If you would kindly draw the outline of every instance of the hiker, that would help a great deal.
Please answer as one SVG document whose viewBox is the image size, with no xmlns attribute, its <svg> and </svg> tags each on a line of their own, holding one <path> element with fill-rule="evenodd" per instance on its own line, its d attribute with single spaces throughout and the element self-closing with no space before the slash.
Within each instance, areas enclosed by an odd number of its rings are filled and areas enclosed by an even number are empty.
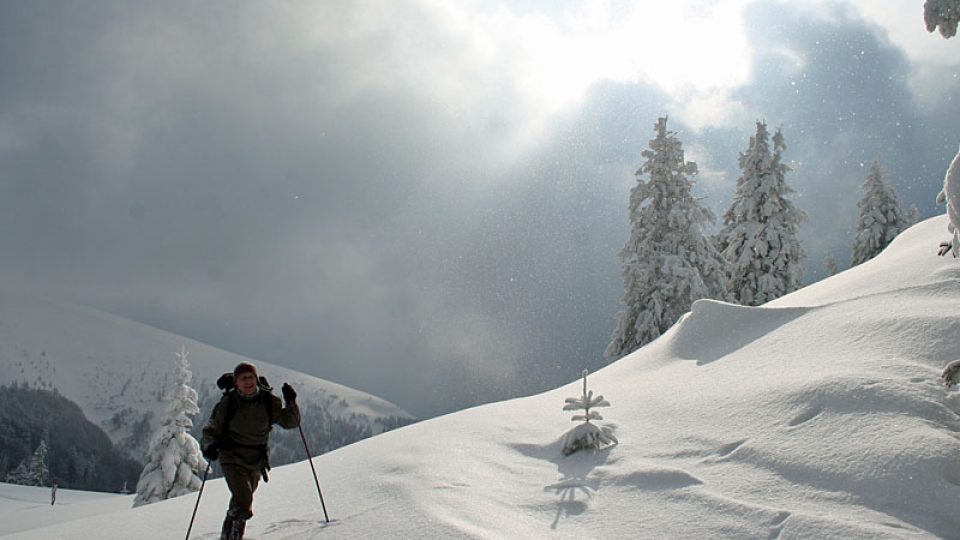
<svg viewBox="0 0 960 540">
<path fill-rule="evenodd" d="M 51 506 L 55 505 L 56 496 L 58 485 L 58 479 L 54 476 L 51 483 Z"/>
<path fill-rule="evenodd" d="M 225 389 L 224 395 L 214 408 L 210 418 L 203 430 L 203 456 L 211 461 L 219 460 L 231 497 L 221 533 L 221 540 L 237 540 L 242 539 L 246 521 L 252 517 L 253 494 L 261 477 L 267 482 L 269 469 L 268 448 L 269 431 L 275 423 L 287 429 L 298 427 L 300 420 L 300 412 L 296 402 L 296 391 L 286 382 L 281 387 L 284 403 L 273 393 L 265 378 L 259 376 L 255 365 L 243 361 L 233 370 L 231 382 L 229 373 L 224 374 L 218 381 L 218 386 Z"/>
</svg>

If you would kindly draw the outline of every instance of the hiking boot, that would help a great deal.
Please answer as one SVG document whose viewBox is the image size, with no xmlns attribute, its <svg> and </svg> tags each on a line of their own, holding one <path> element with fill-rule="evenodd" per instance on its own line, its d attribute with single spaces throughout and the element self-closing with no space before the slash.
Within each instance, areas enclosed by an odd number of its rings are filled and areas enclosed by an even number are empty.
<svg viewBox="0 0 960 540">
<path fill-rule="evenodd" d="M 242 540 L 244 535 L 246 519 L 234 518 L 232 526 L 231 534 L 228 538 L 231 540 Z"/>
<path fill-rule="evenodd" d="M 235 521 L 232 517 L 228 515 L 224 520 L 222 527 L 221 533 L 220 540 L 231 540 Z"/>
</svg>

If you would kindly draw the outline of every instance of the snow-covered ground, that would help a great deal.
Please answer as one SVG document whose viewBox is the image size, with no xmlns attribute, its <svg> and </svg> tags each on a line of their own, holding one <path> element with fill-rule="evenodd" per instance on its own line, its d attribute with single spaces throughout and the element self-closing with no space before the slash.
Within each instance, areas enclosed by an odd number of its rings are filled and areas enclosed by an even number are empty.
<svg viewBox="0 0 960 540">
<path fill-rule="evenodd" d="M 38 487 L 22 486 L 0 483 L 0 534 L 14 535 L 23 530 L 89 517 L 93 515 L 129 510 L 133 501 L 133 495 L 123 495 L 62 489 L 57 490 L 55 504 L 51 506 L 51 491 L 49 487 Z"/>
<path fill-rule="evenodd" d="M 572 373 L 570 385 L 538 395 L 474 408 L 399 429 L 331 452 L 314 460 L 332 522 L 326 525 L 307 462 L 274 469 L 271 480 L 258 491 L 247 537 L 260 540 L 352 538 L 891 538 L 960 537 L 960 419 L 957 392 L 944 389 L 937 378 L 943 365 L 960 357 L 960 261 L 935 255 L 948 221 L 940 216 L 907 230 L 878 258 L 763 307 L 749 308 L 703 300 L 677 325 L 654 343 L 590 376 L 588 387 L 611 401 L 603 413 L 620 442 L 607 450 L 561 457 L 559 439 L 573 424 L 562 410 L 565 398 L 580 396 L 579 373 Z M 37 526 L 13 536 L 24 539 L 174 539 L 184 535 L 196 498 L 192 495 L 132 510 L 93 512 L 89 518 L 60 523 L 25 513 L 0 521 L 3 532 Z M 216 539 L 228 497 L 223 481 L 211 481 L 204 490 L 193 538 Z"/>
</svg>

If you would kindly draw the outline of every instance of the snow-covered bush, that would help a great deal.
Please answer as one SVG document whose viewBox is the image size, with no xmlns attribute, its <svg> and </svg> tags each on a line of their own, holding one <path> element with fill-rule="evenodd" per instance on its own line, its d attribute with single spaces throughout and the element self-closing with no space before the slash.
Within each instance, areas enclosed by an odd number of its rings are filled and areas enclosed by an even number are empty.
<svg viewBox="0 0 960 540">
<path fill-rule="evenodd" d="M 926 27 L 929 32 L 933 32 L 939 27 L 940 34 L 945 38 L 950 38 L 956 35 L 958 24 L 960 21 L 960 0 L 926 0 L 924 7 L 924 19 Z"/>
<path fill-rule="evenodd" d="M 946 211 L 949 218 L 948 230 L 951 234 L 950 240 L 941 243 L 939 252 L 941 256 L 949 252 L 956 258 L 960 252 L 960 152 L 953 158 L 945 176 L 943 189 L 936 198 L 938 204 L 946 203 Z"/>
<path fill-rule="evenodd" d="M 178 359 L 176 385 L 171 396 L 166 416 L 152 439 L 148 450 L 147 461 L 137 485 L 134 507 L 198 491 L 201 485 L 199 475 L 203 474 L 208 464 L 202 456 L 199 443 L 190 433 L 193 422 L 189 417 L 198 413 L 197 392 L 188 385 L 191 378 L 186 350 L 182 348 L 180 353 L 175 353 Z"/>
<path fill-rule="evenodd" d="M 587 391 L 587 370 L 583 370 L 582 374 L 583 382 L 583 395 L 578 398 L 569 398 L 565 399 L 564 411 L 583 410 L 583 414 L 576 414 L 570 419 L 575 422 L 581 421 L 583 422 L 570 430 L 563 436 L 561 442 L 563 455 L 569 455 L 583 449 L 599 449 L 618 443 L 617 439 L 612 433 L 609 427 L 596 425 L 590 422 L 604 419 L 601 415 L 592 409 L 596 407 L 605 407 L 611 405 L 602 395 L 594 396 L 592 391 Z"/>
<path fill-rule="evenodd" d="M 948 364 L 942 371 L 941 376 L 942 381 L 945 387 L 950 388 L 960 383 L 960 360 L 955 360 Z"/>
</svg>

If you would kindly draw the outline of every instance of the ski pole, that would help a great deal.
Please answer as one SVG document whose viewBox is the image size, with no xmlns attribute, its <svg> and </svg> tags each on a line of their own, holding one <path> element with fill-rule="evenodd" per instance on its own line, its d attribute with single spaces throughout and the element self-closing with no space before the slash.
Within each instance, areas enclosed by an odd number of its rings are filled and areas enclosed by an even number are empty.
<svg viewBox="0 0 960 540">
<path fill-rule="evenodd" d="M 207 477 L 211 467 L 212 463 L 208 461 L 203 477 L 200 489 L 199 490 L 197 499 L 186 535 L 185 540 L 189 540 L 190 534 L 199 505 L 200 500 Z"/>
<path fill-rule="evenodd" d="M 325 522 L 329 524 L 329 519 L 320 487 L 316 471 L 312 462 L 312 459 L 302 427 L 298 422 L 298 427 L 310 465 L 317 488 L 325 518 Z"/>
</svg>

